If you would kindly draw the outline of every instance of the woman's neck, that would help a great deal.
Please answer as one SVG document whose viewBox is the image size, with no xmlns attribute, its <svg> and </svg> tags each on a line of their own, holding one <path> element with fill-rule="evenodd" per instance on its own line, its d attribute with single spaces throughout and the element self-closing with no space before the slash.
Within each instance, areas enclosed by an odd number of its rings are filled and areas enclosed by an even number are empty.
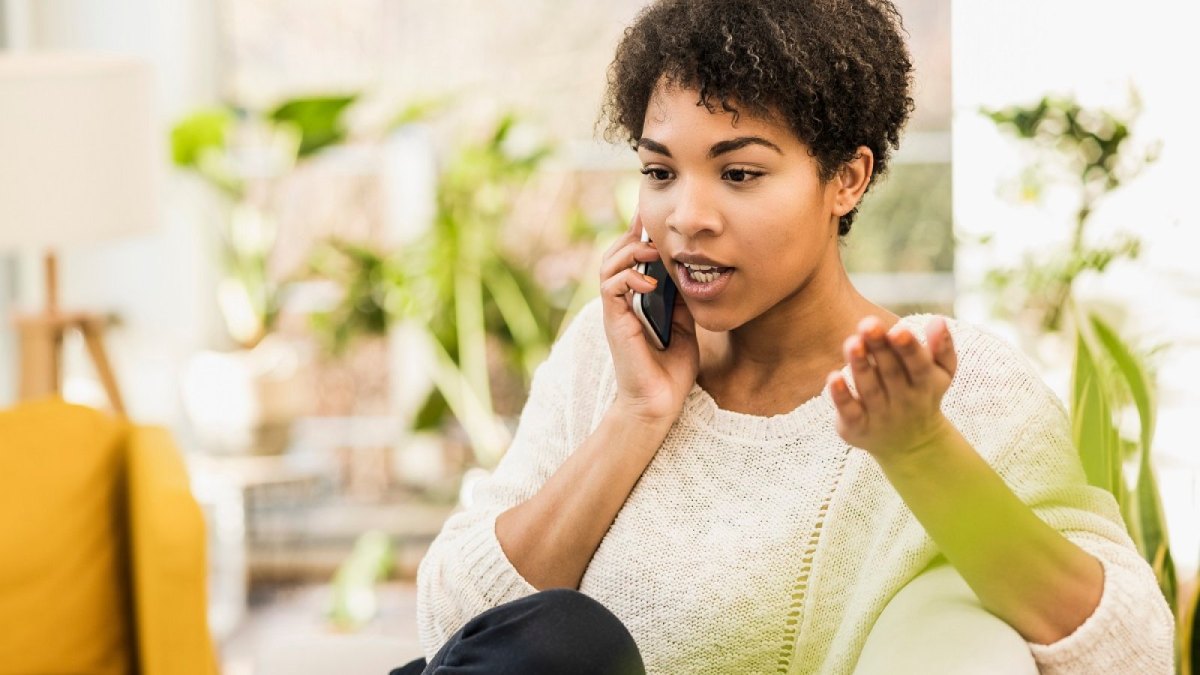
<svg viewBox="0 0 1200 675">
<path fill-rule="evenodd" d="M 838 261 L 833 273 L 818 273 L 798 290 L 758 317 L 728 332 L 714 333 L 698 328 L 701 352 L 699 384 L 714 397 L 722 408 L 757 414 L 773 414 L 789 411 L 822 391 L 827 373 L 843 365 L 842 344 L 855 331 L 860 320 L 869 315 L 878 316 L 888 328 L 898 320 L 897 316 L 873 303 L 859 293 Z"/>
</svg>

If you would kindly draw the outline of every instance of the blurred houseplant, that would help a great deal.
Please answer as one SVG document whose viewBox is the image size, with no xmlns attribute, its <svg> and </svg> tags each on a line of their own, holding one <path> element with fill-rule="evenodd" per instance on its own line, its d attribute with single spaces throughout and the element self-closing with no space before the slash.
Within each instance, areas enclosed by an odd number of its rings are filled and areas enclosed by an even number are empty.
<svg viewBox="0 0 1200 675">
<path fill-rule="evenodd" d="M 1071 395 L 1071 414 L 1074 440 L 1090 483 L 1114 494 L 1134 543 L 1152 567 L 1161 589 L 1173 610 L 1177 607 L 1177 581 L 1168 543 L 1164 512 L 1151 461 L 1156 413 L 1155 386 L 1143 362 L 1098 314 L 1087 312 L 1077 317 L 1076 346 Z M 1121 423 L 1130 416 L 1123 414 L 1131 406 L 1136 411 L 1137 427 Z"/>
<path fill-rule="evenodd" d="M 360 243 L 332 240 L 311 258 L 311 273 L 340 283 L 343 298 L 335 308 L 314 317 L 314 324 L 334 349 L 341 349 L 358 336 L 383 334 L 396 321 L 418 329 L 430 361 L 427 371 L 434 385 L 413 423 L 417 429 L 442 429 L 452 419 L 461 430 L 479 466 L 493 467 L 507 447 L 511 435 L 503 417 L 515 415 L 536 367 L 543 361 L 560 329 L 589 287 L 574 276 L 550 288 L 535 276 L 537 258 L 563 254 L 545 249 L 532 237 L 515 247 L 505 235 L 514 230 L 513 205 L 553 151 L 551 145 L 531 136 L 515 115 L 504 115 L 482 139 L 463 144 L 446 162 L 438 184 L 436 213 L 431 231 L 403 249 L 388 251 Z M 589 250 L 602 233 L 578 216 L 571 222 L 570 240 Z M 496 395 L 509 400 L 497 406 Z"/>
<path fill-rule="evenodd" d="M 176 167 L 200 179 L 218 198 L 220 210 L 213 223 L 217 236 L 221 277 L 217 289 L 217 306 L 236 351 L 209 351 L 197 355 L 186 367 L 182 383 L 184 403 L 203 444 L 215 451 L 278 453 L 286 446 L 292 421 L 311 407 L 311 388 L 300 381 L 305 371 L 303 355 L 292 344 L 273 336 L 290 282 L 274 261 L 278 241 L 276 216 L 283 184 L 298 168 L 316 159 L 322 151 L 348 139 L 344 116 L 358 95 L 295 97 L 267 111 L 253 111 L 229 105 L 198 110 L 179 121 L 171 131 L 172 156 Z"/>
<path fill-rule="evenodd" d="M 1113 261 L 1137 257 L 1141 246 L 1138 237 L 1126 234 L 1111 242 L 1095 243 L 1088 236 L 1094 210 L 1106 195 L 1137 176 L 1144 167 L 1156 159 L 1160 147 L 1154 143 L 1138 154 L 1129 148 L 1130 129 L 1140 110 L 1136 94 L 1129 113 L 1084 108 L 1072 97 L 1046 96 L 1030 107 L 1014 106 L 1005 109 L 983 111 L 997 126 L 1013 135 L 1034 152 L 1035 159 L 1022 173 L 1016 197 L 1022 201 L 1040 201 L 1050 183 L 1065 182 L 1072 186 L 1078 198 L 1068 245 L 1027 255 L 1022 266 L 992 270 L 985 281 L 995 295 L 997 312 L 1039 332 L 1057 332 L 1063 329 L 1063 319 L 1077 279 L 1086 272 L 1103 273 Z"/>
<path fill-rule="evenodd" d="M 385 532 L 378 530 L 369 530 L 358 537 L 350 554 L 339 566 L 332 581 L 327 617 L 333 627 L 341 631 L 352 632 L 357 630 L 377 615 L 379 604 L 376 586 L 386 579 L 394 563 L 393 543 Z"/>
<path fill-rule="evenodd" d="M 341 117 L 357 96 L 349 95 L 290 99 L 262 114 L 231 106 L 206 109 L 192 113 L 177 123 L 170 134 L 174 165 L 201 178 L 225 197 L 230 214 L 217 222 L 223 278 L 218 289 L 219 307 L 230 337 L 242 348 L 253 348 L 271 331 L 279 314 L 286 284 L 270 272 L 270 264 L 277 233 L 270 209 L 272 194 L 281 178 L 325 148 L 343 141 L 347 135 Z"/>
<path fill-rule="evenodd" d="M 1017 319 L 1029 330 L 1069 336 L 1075 346 L 1070 397 L 1073 437 L 1090 483 L 1113 493 L 1133 540 L 1154 571 L 1165 598 L 1180 618 L 1177 661 L 1180 672 L 1191 673 L 1198 645 L 1194 627 L 1197 596 L 1186 599 L 1182 613 L 1177 611 L 1179 589 L 1168 543 L 1165 516 L 1151 458 L 1156 412 L 1156 387 L 1145 357 L 1123 340 L 1098 308 L 1088 306 L 1074 297 L 1075 281 L 1086 272 L 1103 273 L 1114 260 L 1137 257 L 1141 242 L 1131 234 L 1105 246 L 1088 242 L 1087 232 L 1094 210 L 1102 198 L 1128 181 L 1157 156 L 1157 144 L 1136 155 L 1129 150 L 1130 128 L 1138 112 L 1136 94 L 1132 113 L 1123 115 L 1106 110 L 1088 110 L 1069 97 L 1045 97 L 1033 105 L 983 111 L 994 123 L 1034 148 L 1040 161 L 1025 169 L 1020 197 L 1035 200 L 1053 175 L 1066 176 L 1079 198 L 1068 246 L 1028 257 L 1020 267 L 991 271 L 986 282 L 995 294 L 998 313 Z"/>
</svg>

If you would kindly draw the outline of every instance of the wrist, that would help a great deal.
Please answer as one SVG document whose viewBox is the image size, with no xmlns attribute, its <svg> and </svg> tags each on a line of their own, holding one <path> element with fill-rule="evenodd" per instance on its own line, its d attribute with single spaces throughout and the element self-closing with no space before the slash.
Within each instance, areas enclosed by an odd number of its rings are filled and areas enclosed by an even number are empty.
<svg viewBox="0 0 1200 675">
<path fill-rule="evenodd" d="M 892 451 L 876 455 L 876 460 L 888 475 L 897 472 L 910 473 L 914 472 L 921 473 L 937 469 L 945 464 L 946 454 L 958 447 L 956 440 L 961 436 L 957 430 L 944 415 L 939 413 L 936 420 L 931 423 L 928 428 L 903 448 L 896 448 Z"/>
<path fill-rule="evenodd" d="M 618 424 L 636 427 L 644 430 L 647 429 L 660 431 L 665 435 L 678 417 L 680 410 L 671 415 L 648 411 L 643 407 L 618 398 L 607 411 L 606 415 Z"/>
</svg>

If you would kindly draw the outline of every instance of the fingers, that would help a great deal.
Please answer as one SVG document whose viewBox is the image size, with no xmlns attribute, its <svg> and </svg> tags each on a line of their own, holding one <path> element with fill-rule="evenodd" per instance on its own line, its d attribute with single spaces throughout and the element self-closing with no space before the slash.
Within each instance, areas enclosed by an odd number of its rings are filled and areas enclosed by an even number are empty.
<svg viewBox="0 0 1200 675">
<path fill-rule="evenodd" d="M 885 333 L 882 322 L 876 317 L 868 316 L 860 321 L 858 328 L 859 334 L 864 343 L 871 358 L 874 362 L 882 388 L 886 394 L 890 385 L 894 387 L 907 384 L 907 375 L 899 356 L 892 348 Z"/>
<path fill-rule="evenodd" d="M 657 285 L 657 281 L 652 277 L 640 274 L 634 268 L 627 268 L 601 282 L 600 293 L 605 303 L 616 302 L 627 308 L 629 303 L 626 297 L 629 292 L 650 293 Z"/>
<path fill-rule="evenodd" d="M 944 318 L 936 317 L 927 324 L 926 333 L 933 360 L 938 366 L 951 375 L 955 373 L 957 366 L 957 355 L 951 334 Z"/>
<path fill-rule="evenodd" d="M 896 327 L 888 335 L 888 341 L 892 349 L 898 356 L 907 374 L 908 380 L 916 387 L 923 386 L 929 379 L 934 362 L 929 350 L 923 347 L 912 333 L 906 328 Z"/>
<path fill-rule="evenodd" d="M 843 349 L 844 357 L 850 366 L 859 400 L 868 408 L 886 403 L 886 394 L 875 367 L 867 358 L 867 349 L 860 335 L 852 335 L 843 342 Z"/>
<path fill-rule="evenodd" d="M 860 322 L 855 333 L 843 341 L 843 351 L 851 373 L 836 371 L 827 375 L 826 384 L 838 413 L 837 426 L 839 434 L 849 443 L 875 452 L 918 434 L 925 434 L 929 420 L 941 419 L 940 404 L 957 364 L 957 355 L 945 320 L 937 317 L 926 326 L 927 344 L 922 344 L 912 329 L 898 324 L 885 333 L 881 320 L 875 317 L 867 317 Z"/>
<path fill-rule="evenodd" d="M 838 411 L 841 422 L 851 428 L 860 427 L 866 423 L 867 412 L 861 402 L 853 396 L 841 371 L 834 371 L 827 376 L 826 385 L 829 389 L 831 397 Z"/>
<path fill-rule="evenodd" d="M 599 274 L 601 282 L 615 275 L 623 269 L 627 269 L 639 262 L 650 262 L 660 258 L 658 251 L 652 243 L 645 243 L 638 241 L 632 241 L 619 248 L 602 260 Z"/>
</svg>

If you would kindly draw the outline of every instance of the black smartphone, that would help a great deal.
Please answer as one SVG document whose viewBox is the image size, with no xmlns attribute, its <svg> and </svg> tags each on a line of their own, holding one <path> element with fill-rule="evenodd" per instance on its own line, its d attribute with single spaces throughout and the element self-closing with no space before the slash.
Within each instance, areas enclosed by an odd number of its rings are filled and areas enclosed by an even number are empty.
<svg viewBox="0 0 1200 675">
<path fill-rule="evenodd" d="M 659 350 L 665 350 L 669 346 L 673 313 L 677 294 L 677 289 L 660 258 L 648 263 L 637 263 L 636 270 L 640 273 L 654 277 L 658 283 L 655 289 L 649 293 L 634 293 L 632 300 L 634 312 L 642 323 L 650 342 Z M 644 242 L 651 241 L 644 227 L 640 238 Z"/>
</svg>

